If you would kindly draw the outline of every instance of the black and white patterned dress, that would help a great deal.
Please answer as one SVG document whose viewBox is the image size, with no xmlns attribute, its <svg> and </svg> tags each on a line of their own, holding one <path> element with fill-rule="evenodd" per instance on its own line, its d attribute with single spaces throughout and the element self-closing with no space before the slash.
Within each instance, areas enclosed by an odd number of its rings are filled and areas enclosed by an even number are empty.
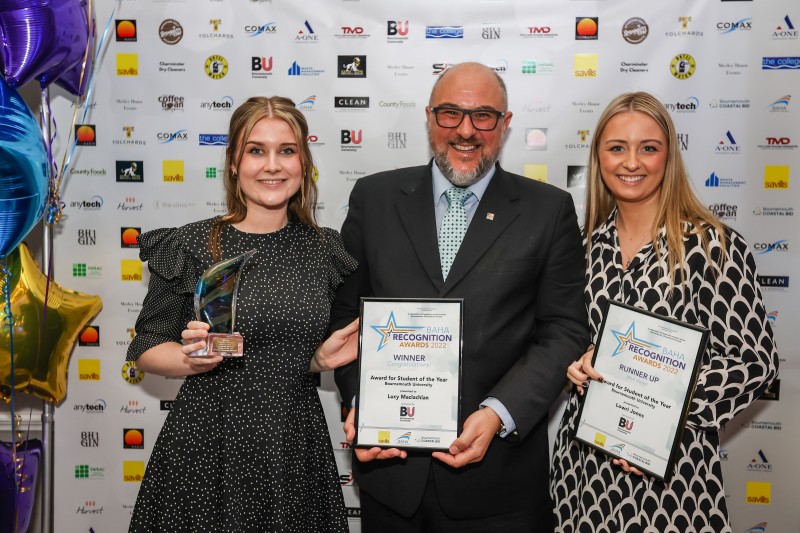
<svg viewBox="0 0 800 533">
<path fill-rule="evenodd" d="M 187 377 L 157 439 L 139 492 L 130 526 L 130 532 L 346 532 L 348 528 L 340 484 L 322 407 L 309 366 L 313 352 L 326 335 L 333 293 L 344 277 L 355 269 L 355 261 L 345 252 L 338 232 L 323 227 L 324 242 L 313 229 L 301 223 L 290 223 L 279 231 L 267 234 L 248 234 L 226 225 L 221 236 L 223 260 L 255 248 L 257 252 L 244 266 L 239 285 L 236 329 L 245 337 L 245 357 L 226 359 L 210 372 Z M 148 262 L 152 276 L 127 359 L 134 360 L 149 348 L 167 341 L 180 341 L 180 333 L 193 317 L 192 297 L 198 276 L 214 262 L 207 247 L 213 218 L 174 229 L 160 229 L 140 235 L 141 259 Z"/>
<path fill-rule="evenodd" d="M 569 435 L 577 414 L 578 396 L 573 389 L 557 436 L 551 480 L 551 492 L 555 505 L 557 532 L 731 532 L 721 474 L 718 429 L 758 397 L 777 374 L 777 352 L 756 277 L 755 262 L 743 238 L 733 230 L 726 232 L 729 257 L 717 278 L 697 234 L 684 238 L 686 257 L 681 266 L 687 282 L 672 295 L 669 289 L 669 279 L 663 275 L 652 244 L 643 247 L 632 261 L 627 271 L 623 270 L 613 212 L 607 221 L 593 233 L 585 295 L 592 331 L 592 339 L 596 339 L 607 299 L 622 302 L 669 317 L 708 328 L 710 333 L 676 466 L 676 471 L 668 487 L 658 480 L 625 473 L 606 456 L 571 439 Z M 722 250 L 717 231 L 710 230 L 712 257 L 718 257 Z M 662 250 L 667 249 L 663 229 L 660 244 Z"/>
</svg>

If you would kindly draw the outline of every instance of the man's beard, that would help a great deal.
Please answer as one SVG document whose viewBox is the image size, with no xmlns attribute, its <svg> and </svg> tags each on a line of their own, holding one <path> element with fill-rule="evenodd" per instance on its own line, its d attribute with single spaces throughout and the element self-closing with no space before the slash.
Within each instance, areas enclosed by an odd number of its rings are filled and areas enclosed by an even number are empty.
<svg viewBox="0 0 800 533">
<path fill-rule="evenodd" d="M 500 153 L 491 153 L 483 155 L 480 160 L 478 165 L 472 170 L 467 172 L 461 172 L 454 169 L 447 157 L 447 146 L 441 151 L 437 151 L 431 144 L 434 155 L 434 161 L 444 176 L 454 185 L 458 187 L 465 188 L 477 183 L 488 172 L 498 159 Z M 459 139 L 455 142 L 459 142 L 463 139 Z"/>
</svg>

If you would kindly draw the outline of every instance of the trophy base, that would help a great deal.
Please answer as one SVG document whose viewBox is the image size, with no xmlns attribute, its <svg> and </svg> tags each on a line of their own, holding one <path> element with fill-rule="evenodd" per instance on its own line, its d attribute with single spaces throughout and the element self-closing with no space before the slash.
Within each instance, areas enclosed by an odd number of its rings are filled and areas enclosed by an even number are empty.
<svg viewBox="0 0 800 533">
<path fill-rule="evenodd" d="M 211 356 L 234 357 L 242 357 L 243 353 L 244 343 L 242 335 L 238 333 L 210 333 L 206 340 L 206 346 L 203 350 L 198 350 L 188 355 L 191 357 L 206 357 Z"/>
</svg>

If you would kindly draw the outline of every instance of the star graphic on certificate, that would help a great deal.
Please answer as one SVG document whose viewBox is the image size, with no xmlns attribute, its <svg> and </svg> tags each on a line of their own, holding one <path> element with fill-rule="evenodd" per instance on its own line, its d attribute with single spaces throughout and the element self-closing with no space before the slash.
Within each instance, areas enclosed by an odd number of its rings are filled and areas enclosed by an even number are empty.
<svg viewBox="0 0 800 533">
<path fill-rule="evenodd" d="M 635 328 L 635 322 L 631 322 L 630 326 L 624 333 L 616 330 L 612 330 L 612 333 L 617 341 L 617 345 L 614 351 L 611 355 L 613 357 L 622 353 L 628 344 L 631 344 L 646 348 L 657 348 L 660 346 L 645 341 L 636 337 Z"/>
<path fill-rule="evenodd" d="M 381 340 L 377 349 L 379 351 L 388 343 L 393 333 L 408 333 L 422 328 L 422 326 L 397 326 L 393 311 L 392 310 L 385 326 L 369 326 L 375 331 L 382 336 Z"/>
</svg>

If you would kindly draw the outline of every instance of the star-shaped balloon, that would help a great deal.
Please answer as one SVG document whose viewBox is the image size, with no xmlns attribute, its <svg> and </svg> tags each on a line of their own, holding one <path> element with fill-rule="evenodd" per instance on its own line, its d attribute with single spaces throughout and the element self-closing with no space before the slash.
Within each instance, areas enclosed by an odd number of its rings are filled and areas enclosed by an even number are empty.
<svg viewBox="0 0 800 533">
<path fill-rule="evenodd" d="M 4 0 L 0 5 L 0 36 L 1 54 L 4 78 L 12 87 L 19 87 L 37 78 L 44 87 L 82 64 L 88 44 L 92 39 L 94 21 L 88 19 L 87 0 Z M 74 94 L 82 94 L 81 88 L 74 79 L 64 86 Z"/>
<path fill-rule="evenodd" d="M 0 303 L 0 398 L 11 399 L 11 355 L 14 357 L 14 390 L 33 394 L 47 401 L 60 402 L 66 394 L 66 381 L 69 358 L 81 330 L 95 317 L 102 307 L 102 302 L 99 296 L 85 294 L 64 288 L 52 281 L 47 288 L 47 279 L 24 243 L 7 257 L 10 280 L 0 279 L 0 290 L 5 282 L 9 283 L 10 294 L 14 353 L 10 353 L 10 333 L 6 317 L 5 304 Z M 46 313 L 45 308 L 45 294 L 48 290 Z"/>
</svg>

